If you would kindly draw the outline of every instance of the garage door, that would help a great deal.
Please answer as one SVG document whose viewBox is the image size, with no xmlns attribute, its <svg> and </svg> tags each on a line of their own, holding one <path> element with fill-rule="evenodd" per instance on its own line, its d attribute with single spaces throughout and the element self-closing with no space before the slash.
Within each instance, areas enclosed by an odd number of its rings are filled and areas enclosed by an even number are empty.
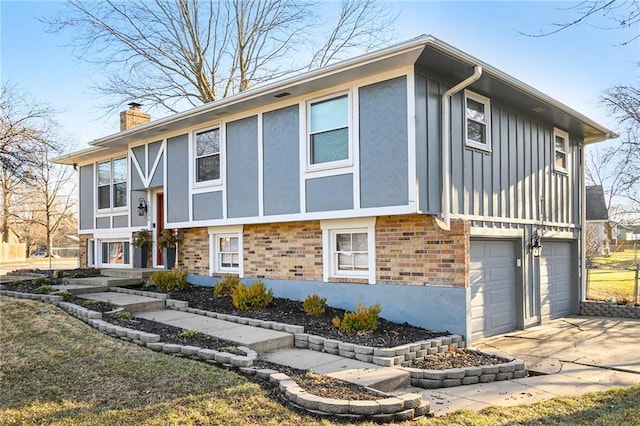
<svg viewBox="0 0 640 426">
<path fill-rule="evenodd" d="M 470 268 L 471 300 L 471 325 L 472 339 L 486 337 L 511 331 L 515 329 L 517 325 L 516 299 L 515 252 L 515 243 L 511 241 L 471 241 Z"/>
<path fill-rule="evenodd" d="M 542 255 L 540 259 L 540 281 L 541 309 L 542 321 L 569 315 L 571 313 L 572 289 L 571 283 L 572 271 L 572 243 L 568 242 L 554 242 L 544 241 Z"/>
</svg>

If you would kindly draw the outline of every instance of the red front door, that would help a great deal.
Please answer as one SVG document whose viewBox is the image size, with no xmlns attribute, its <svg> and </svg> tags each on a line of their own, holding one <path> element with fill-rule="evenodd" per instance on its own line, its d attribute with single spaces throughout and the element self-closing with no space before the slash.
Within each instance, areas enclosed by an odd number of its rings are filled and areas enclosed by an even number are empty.
<svg viewBox="0 0 640 426">
<path fill-rule="evenodd" d="M 165 223 L 164 218 L 164 193 L 156 193 L 156 225 L 157 237 L 159 237 L 164 228 Z M 157 258 L 157 265 L 164 265 L 163 253 L 161 248 L 156 245 L 157 249 L 156 260 Z"/>
</svg>

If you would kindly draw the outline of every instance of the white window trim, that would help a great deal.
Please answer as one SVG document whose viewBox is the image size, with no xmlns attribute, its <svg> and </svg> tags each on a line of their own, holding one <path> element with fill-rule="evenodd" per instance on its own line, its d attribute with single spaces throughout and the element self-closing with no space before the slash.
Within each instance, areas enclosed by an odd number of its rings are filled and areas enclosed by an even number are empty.
<svg viewBox="0 0 640 426">
<path fill-rule="evenodd" d="M 223 181 L 222 177 L 224 173 L 223 163 L 224 153 L 224 139 L 225 135 L 223 130 L 224 126 L 220 123 L 210 127 L 193 130 L 190 134 L 191 144 L 190 142 L 191 151 L 189 154 L 192 171 L 192 188 L 201 188 L 218 187 L 222 185 Z M 220 162 L 219 171 L 219 178 L 215 179 L 198 182 L 197 179 L 197 158 L 196 154 L 197 152 L 196 135 L 200 133 L 211 131 L 217 129 L 218 129 L 220 142 L 219 153 L 218 152 Z"/>
<path fill-rule="evenodd" d="M 553 131 L 552 141 L 553 147 L 553 157 L 552 162 L 554 171 L 564 173 L 568 173 L 569 163 L 569 135 L 567 131 L 562 130 L 558 128 L 554 128 Z M 565 161 L 566 167 L 564 168 L 556 166 L 556 155 L 558 152 L 562 153 L 565 157 Z M 558 150 L 556 147 L 556 136 L 560 137 L 564 139 L 564 150 Z"/>
<path fill-rule="evenodd" d="M 95 239 L 91 238 L 87 240 L 86 244 L 87 262 L 87 266 L 90 267 L 95 267 L 96 265 L 96 243 Z"/>
<path fill-rule="evenodd" d="M 133 268 L 134 247 L 130 239 L 122 238 L 113 239 L 109 238 L 104 238 L 102 239 L 95 239 L 95 248 L 97 256 L 95 260 L 96 267 L 102 267 L 107 266 L 110 268 Z M 103 263 L 102 258 L 102 243 L 121 243 L 129 245 L 129 259 L 126 259 L 128 263 L 119 264 Z"/>
<path fill-rule="evenodd" d="M 243 225 L 235 225 L 233 226 L 228 226 L 208 227 L 209 241 L 209 274 L 236 274 L 242 279 L 244 276 L 243 232 Z M 239 264 L 238 268 L 224 268 L 218 265 L 218 238 L 222 236 L 232 236 L 238 238 L 238 244 Z"/>
<path fill-rule="evenodd" d="M 321 220 L 321 227 L 323 234 L 323 281 L 329 282 L 331 278 L 360 278 L 367 279 L 369 284 L 376 284 L 376 272 L 375 217 L 367 218 Z M 344 232 L 364 232 L 368 233 L 368 271 L 364 274 L 360 274 L 354 271 L 337 271 L 333 254 L 333 244 L 335 233 Z"/>
<path fill-rule="evenodd" d="M 305 102 L 305 127 L 304 132 L 306 164 L 306 172 L 314 172 L 338 169 L 342 169 L 353 166 L 353 151 L 354 139 L 353 130 L 354 126 L 353 113 L 353 95 L 350 89 L 317 98 L 310 99 Z M 347 95 L 348 142 L 348 159 L 314 164 L 311 163 L 311 105 L 317 103 L 344 96 Z"/>
<path fill-rule="evenodd" d="M 128 155 L 124 155 L 101 160 L 94 163 L 95 171 L 95 179 L 94 183 L 95 193 L 95 206 L 97 215 L 104 214 L 124 212 L 128 211 L 130 200 L 130 187 L 131 171 L 128 159 Z M 113 162 L 118 160 L 124 160 L 127 164 L 126 194 L 126 203 L 124 206 L 114 207 L 114 198 L 113 189 L 116 183 L 113 174 Z M 99 185 L 99 165 L 108 162 L 110 165 L 110 181 L 108 185 Z M 109 186 L 109 195 L 110 199 L 109 203 L 109 207 L 103 208 L 99 208 L 99 188 L 103 186 Z"/>
<path fill-rule="evenodd" d="M 490 99 L 468 90 L 464 90 L 463 119 L 464 137 L 466 146 L 488 152 L 491 152 L 491 106 Z M 467 99 L 471 99 L 484 105 L 486 122 L 483 123 L 475 120 L 473 120 L 485 126 L 486 132 L 485 139 L 488 143 L 483 144 L 468 138 L 467 113 Z"/>
</svg>

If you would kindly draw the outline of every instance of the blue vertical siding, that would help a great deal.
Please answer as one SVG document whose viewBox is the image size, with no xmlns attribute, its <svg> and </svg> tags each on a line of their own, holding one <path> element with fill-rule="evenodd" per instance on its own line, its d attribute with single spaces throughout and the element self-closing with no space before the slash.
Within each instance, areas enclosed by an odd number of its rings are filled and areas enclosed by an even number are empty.
<svg viewBox="0 0 640 426">
<path fill-rule="evenodd" d="M 167 211 L 166 222 L 181 222 L 189 220 L 189 187 L 190 185 L 188 172 L 189 168 L 189 156 L 188 137 L 187 134 L 167 139 L 167 182 L 165 199 Z"/>
<path fill-rule="evenodd" d="M 259 210 L 258 205 L 258 143 L 257 116 L 253 116 L 244 119 L 228 123 L 226 129 L 226 141 L 227 211 L 227 216 L 230 218 L 258 216 Z"/>
</svg>

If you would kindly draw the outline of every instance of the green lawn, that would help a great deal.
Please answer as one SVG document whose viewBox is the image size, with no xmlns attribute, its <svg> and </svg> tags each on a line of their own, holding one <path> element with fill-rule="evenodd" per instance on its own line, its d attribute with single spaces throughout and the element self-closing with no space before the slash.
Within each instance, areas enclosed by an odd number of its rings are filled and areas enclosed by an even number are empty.
<svg viewBox="0 0 640 426">
<path fill-rule="evenodd" d="M 40 425 L 45 424 L 68 425 L 260 425 L 330 425 L 334 423 L 298 413 L 278 403 L 260 386 L 234 373 L 200 362 L 163 355 L 102 334 L 50 305 L 32 301 L 0 297 L 0 425 Z M 495 408 L 479 412 L 462 411 L 447 416 L 404 423 L 408 425 L 636 425 L 640 422 L 640 387 L 630 387 L 576 398 L 568 397 L 545 401 L 534 405 L 511 408 Z"/>
<path fill-rule="evenodd" d="M 587 270 L 587 298 L 590 300 L 608 300 L 615 299 L 619 302 L 628 303 L 633 301 L 635 277 L 635 255 L 634 250 L 626 250 L 613 253 L 608 257 L 596 257 L 592 259 L 592 263 L 598 267 Z"/>
</svg>

